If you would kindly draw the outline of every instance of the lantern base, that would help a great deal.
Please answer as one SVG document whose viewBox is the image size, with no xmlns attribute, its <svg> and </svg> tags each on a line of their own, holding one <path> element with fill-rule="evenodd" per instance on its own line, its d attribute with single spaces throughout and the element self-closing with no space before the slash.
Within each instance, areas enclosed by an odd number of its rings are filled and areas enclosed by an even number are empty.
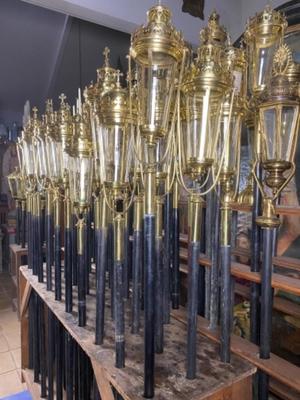
<svg viewBox="0 0 300 400">
<path fill-rule="evenodd" d="M 273 160 L 271 161 L 267 161 L 262 164 L 263 167 L 267 173 L 267 175 L 265 179 L 266 184 L 271 188 L 274 190 L 278 189 L 285 183 L 286 179 L 285 175 L 284 177 L 284 172 L 288 170 L 292 167 L 292 163 L 284 160 L 280 161 Z"/>
<path fill-rule="evenodd" d="M 263 201 L 263 215 L 256 218 L 256 223 L 262 228 L 276 228 L 280 226 L 280 219 L 276 216 L 275 211 L 275 209 L 271 198 L 265 198 Z"/>
</svg>

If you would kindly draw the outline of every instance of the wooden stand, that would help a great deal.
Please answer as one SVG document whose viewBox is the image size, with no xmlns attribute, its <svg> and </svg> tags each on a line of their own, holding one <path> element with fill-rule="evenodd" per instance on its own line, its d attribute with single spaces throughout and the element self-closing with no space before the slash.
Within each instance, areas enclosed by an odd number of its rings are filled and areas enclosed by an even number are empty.
<svg viewBox="0 0 300 400">
<path fill-rule="evenodd" d="M 90 294 L 87 298 L 87 326 L 83 328 L 77 326 L 77 296 L 74 292 L 74 312 L 70 314 L 65 313 L 64 299 L 60 302 L 54 301 L 54 292 L 47 292 L 45 284 L 37 282 L 37 277 L 32 275 L 25 265 L 20 270 L 20 300 L 22 359 L 22 366 L 23 376 L 34 399 L 38 398 L 36 384 L 32 384 L 31 374 L 28 370 L 28 324 L 27 309 L 31 290 L 34 289 L 40 297 L 60 321 L 64 327 L 72 336 L 90 358 L 96 378 L 101 398 L 107 400 L 114 400 L 112 385 L 125 400 L 143 399 L 143 333 L 136 335 L 130 333 L 129 321 L 130 313 L 130 304 L 126 304 L 127 311 L 126 320 L 126 365 L 124 369 L 117 369 L 114 365 L 114 326 L 110 317 L 109 300 L 106 309 L 106 320 L 104 344 L 100 346 L 94 344 L 95 318 L 95 285 L 92 278 Z M 199 376 L 194 380 L 186 380 L 186 326 L 183 322 L 171 317 L 171 323 L 165 326 L 165 350 L 163 354 L 156 355 L 156 366 L 155 399 L 190 400 L 252 400 L 252 375 L 257 371 L 254 366 L 237 356 L 233 354 L 231 364 L 224 364 L 219 361 L 219 352 L 218 345 L 208 338 L 199 335 L 197 351 L 197 360 L 199 368 Z"/>
</svg>

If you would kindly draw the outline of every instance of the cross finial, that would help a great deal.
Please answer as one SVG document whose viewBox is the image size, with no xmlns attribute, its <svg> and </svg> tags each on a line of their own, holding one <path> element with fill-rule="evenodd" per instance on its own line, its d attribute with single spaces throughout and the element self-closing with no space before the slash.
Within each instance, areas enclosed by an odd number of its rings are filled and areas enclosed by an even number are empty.
<svg viewBox="0 0 300 400">
<path fill-rule="evenodd" d="M 123 73 L 121 73 L 121 72 L 118 68 L 118 71 L 117 69 L 115 73 L 116 79 L 117 87 L 120 87 L 120 79 L 123 75 Z"/>
<path fill-rule="evenodd" d="M 33 110 L 33 118 L 36 119 L 37 119 L 38 108 L 36 107 L 37 106 L 33 107 L 32 112 Z"/>
<path fill-rule="evenodd" d="M 109 61 L 110 49 L 107 47 L 105 47 L 103 53 L 102 53 L 104 57 L 104 65 L 105 67 L 109 67 Z"/>
<path fill-rule="evenodd" d="M 66 96 L 63 92 L 59 97 L 59 98 L 61 101 L 61 105 L 64 105 L 65 103 Z"/>
</svg>

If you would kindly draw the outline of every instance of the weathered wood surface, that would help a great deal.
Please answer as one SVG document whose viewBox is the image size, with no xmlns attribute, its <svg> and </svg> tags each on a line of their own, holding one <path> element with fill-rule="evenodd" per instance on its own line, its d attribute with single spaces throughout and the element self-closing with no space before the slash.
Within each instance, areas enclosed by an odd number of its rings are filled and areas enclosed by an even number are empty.
<svg viewBox="0 0 300 400">
<path fill-rule="evenodd" d="M 269 359 L 264 360 L 259 358 L 259 347 L 245 339 L 232 334 L 231 337 L 231 351 L 247 360 L 269 375 L 285 385 L 292 388 L 298 392 L 300 397 L 300 368 L 272 353 Z M 198 316 L 198 332 L 219 343 L 220 339 L 219 329 L 214 331 L 209 329 L 209 323 L 205 318 Z M 186 315 L 182 308 L 178 310 L 172 310 L 172 316 L 176 319 L 186 324 Z"/>
<path fill-rule="evenodd" d="M 160 400 L 174 399 L 187 400 L 195 399 L 199 400 L 206 399 L 210 396 L 245 379 L 255 373 L 255 367 L 239 357 L 233 355 L 231 365 L 219 362 L 218 347 L 214 342 L 199 334 L 197 353 L 198 366 L 199 370 L 198 379 L 190 380 L 185 379 L 186 329 L 185 324 L 172 318 L 171 324 L 165 326 L 165 349 L 163 354 L 156 355 L 156 390 L 155 399 Z M 91 291 L 87 298 L 87 326 L 83 328 L 77 326 L 77 299 L 74 289 L 74 310 L 73 314 L 67 314 L 64 309 L 64 303 L 55 301 L 53 292 L 47 292 L 44 284 L 38 283 L 37 278 L 25 267 L 21 267 L 21 271 L 24 276 L 60 321 L 91 359 L 92 363 L 97 363 L 103 368 L 103 372 L 109 381 L 126 400 L 141 399 L 143 394 L 143 333 L 136 335 L 130 334 L 130 303 L 126 304 L 127 311 L 126 318 L 126 365 L 124 369 L 117 369 L 114 365 L 114 326 L 110 316 L 110 310 L 109 301 L 107 301 L 106 314 L 105 340 L 102 346 L 94 345 L 95 307 L 95 291 L 93 281 L 91 285 Z"/>
</svg>

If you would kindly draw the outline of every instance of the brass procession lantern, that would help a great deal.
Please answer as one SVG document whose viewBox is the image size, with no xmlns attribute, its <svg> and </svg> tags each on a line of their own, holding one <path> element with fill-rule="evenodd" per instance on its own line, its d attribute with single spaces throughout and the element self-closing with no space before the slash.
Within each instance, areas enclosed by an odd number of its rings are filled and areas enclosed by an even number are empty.
<svg viewBox="0 0 300 400">
<path fill-rule="evenodd" d="M 261 132 L 261 164 L 263 172 L 263 179 L 255 174 L 255 164 L 253 170 L 254 176 L 263 198 L 263 210 L 262 215 L 257 217 L 256 221 L 263 231 L 263 248 L 261 302 L 260 349 L 260 357 L 266 359 L 270 357 L 270 351 L 272 320 L 272 256 L 274 240 L 274 230 L 280 225 L 280 221 L 276 214 L 274 206 L 280 194 L 294 175 L 295 171 L 294 159 L 299 127 L 299 109 L 300 105 L 299 88 L 299 74 L 289 79 L 289 72 L 295 65 L 292 59 L 291 52 L 287 45 L 282 44 L 275 53 L 273 64 L 273 75 L 270 83 L 263 95 L 263 100 L 259 107 L 259 124 Z M 268 378 L 265 374 L 263 384 L 267 394 L 268 384 Z"/>
<path fill-rule="evenodd" d="M 184 49 L 184 42 L 182 36 L 171 24 L 171 11 L 160 4 L 151 8 L 148 12 L 148 23 L 132 34 L 131 41 L 130 55 L 136 64 L 137 72 L 137 90 L 138 130 L 146 142 L 147 162 L 144 169 L 145 197 L 144 226 L 144 259 L 145 281 L 144 308 L 145 322 L 144 333 L 145 353 L 144 374 L 145 378 L 144 385 L 144 397 L 151 398 L 154 394 L 154 366 L 155 286 L 154 278 L 155 268 L 155 225 L 156 221 L 155 212 L 155 181 L 156 143 L 168 133 L 169 114 L 178 64 L 182 60 Z"/>
<path fill-rule="evenodd" d="M 219 23 L 219 17 L 214 11 L 209 19 L 208 25 L 200 34 L 201 43 L 197 53 L 197 58 L 187 71 L 183 79 L 182 90 L 186 106 L 185 110 L 186 130 L 178 130 L 179 168 L 178 173 L 181 184 L 189 194 L 189 242 L 188 303 L 188 328 L 187 351 L 187 379 L 194 379 L 196 375 L 196 351 L 198 292 L 198 276 L 199 270 L 198 263 L 200 252 L 200 231 L 203 201 L 202 197 L 216 186 L 220 175 L 223 162 L 228 155 L 224 150 L 228 143 L 229 137 L 229 130 L 232 111 L 228 113 L 226 120 L 222 121 L 223 126 L 221 127 L 221 116 L 224 110 L 224 101 L 229 98 L 229 107 L 231 111 L 233 98 L 232 75 L 228 69 L 225 54 L 226 33 Z M 217 146 L 222 129 L 224 133 L 224 148 L 220 157 L 221 162 L 217 163 Z M 187 188 L 184 181 L 183 172 L 194 182 L 194 189 Z M 206 185 L 210 173 L 212 176 L 211 185 Z M 178 120 L 180 121 L 179 102 L 178 105 Z"/>
<path fill-rule="evenodd" d="M 117 70 L 117 78 L 115 88 L 108 91 L 103 95 L 100 102 L 101 116 L 99 134 L 98 138 L 100 151 L 100 175 L 103 186 L 103 192 L 105 200 L 113 215 L 114 231 L 114 271 L 113 275 L 114 279 L 113 285 L 115 332 L 116 358 L 116 368 L 123 368 L 125 365 L 125 331 L 124 298 L 123 265 L 124 267 L 124 214 L 127 212 L 128 204 L 127 200 L 129 187 L 129 175 L 131 163 L 132 149 L 130 145 L 132 117 L 129 111 L 129 93 L 127 89 L 123 89 L 120 84 L 120 72 Z"/>
<path fill-rule="evenodd" d="M 260 95 L 269 83 L 271 78 L 273 57 L 274 53 L 282 40 L 287 23 L 286 19 L 283 14 L 266 6 L 264 10 L 249 20 L 244 36 L 249 63 L 248 68 L 248 89 L 250 97 L 248 105 L 250 110 L 253 114 L 253 147 L 252 154 L 253 158 L 252 163 L 254 163 L 257 159 L 255 175 L 262 180 L 262 170 L 260 161 L 261 157 L 261 143 L 258 114 L 259 116 L 258 107 L 260 100 Z M 256 223 L 256 219 L 259 215 L 261 211 L 261 198 L 260 191 L 255 180 L 253 183 L 253 200 L 251 244 L 251 271 L 256 272 L 260 272 L 261 232 L 260 228 Z M 256 283 L 252 283 L 250 302 L 250 333 L 252 342 L 259 344 L 259 339 L 260 331 L 259 327 L 260 309 L 260 285 Z M 266 397 L 269 389 L 266 385 L 260 385 L 261 390 Z"/>
<path fill-rule="evenodd" d="M 69 149 L 69 174 L 70 194 L 72 202 L 77 214 L 78 219 L 77 228 L 77 252 L 78 274 L 78 326 L 86 326 L 86 295 L 88 291 L 89 279 L 89 269 L 86 264 L 86 253 L 87 233 L 86 225 L 87 213 L 91 203 L 92 193 L 93 169 L 93 154 L 91 128 L 88 108 L 87 104 L 81 105 L 81 98 L 79 97 L 77 113 L 75 119 L 75 136 Z"/>
</svg>

